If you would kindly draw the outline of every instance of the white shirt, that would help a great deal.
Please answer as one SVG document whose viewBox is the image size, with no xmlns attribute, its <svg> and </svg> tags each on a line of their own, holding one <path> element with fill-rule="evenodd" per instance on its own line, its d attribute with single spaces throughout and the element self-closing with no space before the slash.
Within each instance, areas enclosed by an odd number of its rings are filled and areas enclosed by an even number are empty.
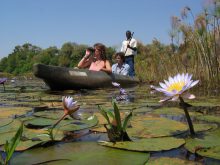
<svg viewBox="0 0 220 165">
<path fill-rule="evenodd" d="M 129 75 L 129 71 L 130 67 L 128 64 L 124 63 L 121 68 L 119 67 L 117 63 L 115 64 L 113 64 L 112 67 L 112 73 L 124 75 Z"/>
<path fill-rule="evenodd" d="M 124 40 L 122 43 L 121 52 L 124 52 L 126 51 L 125 55 L 125 56 L 136 55 L 137 53 L 137 51 L 135 51 L 129 48 L 127 48 L 128 43 L 130 43 L 128 44 L 132 47 L 136 47 L 137 49 L 137 41 L 133 38 L 130 40 Z M 127 49 L 128 50 L 127 51 L 125 50 Z"/>
</svg>

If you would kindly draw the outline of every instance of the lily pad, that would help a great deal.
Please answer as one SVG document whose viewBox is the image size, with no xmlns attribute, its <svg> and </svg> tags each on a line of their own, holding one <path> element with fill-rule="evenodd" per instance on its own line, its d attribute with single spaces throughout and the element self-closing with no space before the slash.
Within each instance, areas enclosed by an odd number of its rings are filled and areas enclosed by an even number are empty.
<svg viewBox="0 0 220 165">
<path fill-rule="evenodd" d="M 176 115 L 174 116 L 179 115 L 184 115 L 184 111 L 182 109 L 175 107 L 164 107 L 157 109 L 151 112 L 154 114 L 158 114 L 158 115 L 162 114 L 169 115 Z"/>
<path fill-rule="evenodd" d="M 95 132 L 106 133 L 107 132 L 106 128 L 102 125 L 103 126 L 99 126 L 91 128 L 90 130 Z"/>
<path fill-rule="evenodd" d="M 22 151 L 34 146 L 43 142 L 45 141 L 43 141 L 39 139 L 40 140 L 26 140 L 22 141 L 22 139 L 18 144 L 18 145 L 15 150 L 18 151 Z M 4 135 L 0 135 L 1 136 L 0 141 L 1 141 L 1 145 L 5 144 L 6 142 L 6 140 L 10 140 L 16 133 L 17 132 L 8 132 L 6 133 L 2 134 Z"/>
<path fill-rule="evenodd" d="M 193 124 L 195 132 L 199 132 L 206 131 L 213 129 L 216 129 L 218 126 L 215 124 L 206 124 L 200 123 L 197 123 Z"/>
<path fill-rule="evenodd" d="M 17 147 L 16 146 L 16 151 L 22 151 L 27 149 L 35 145 L 40 143 L 49 141 L 51 140 L 48 134 L 46 133 L 49 133 L 45 130 L 40 129 L 38 130 L 24 128 L 21 140 Z M 11 139 L 15 135 L 17 130 L 21 123 L 19 121 L 15 120 L 13 122 L 4 127 L 1 127 L 0 140 L 0 145 L 2 145 L 6 143 L 6 141 Z M 64 137 L 63 132 L 56 129 L 54 129 L 53 132 L 54 136 L 54 140 L 56 140 L 56 141 L 60 140 Z"/>
<path fill-rule="evenodd" d="M 45 143 L 51 140 L 49 136 L 47 131 L 42 129 L 37 130 L 31 129 L 29 129 L 25 128 L 23 133 L 22 136 L 23 137 L 17 147 L 16 146 L 16 151 L 23 151 L 28 149 L 38 144 Z M 60 141 L 64 136 L 63 132 L 59 130 L 55 129 L 53 130 L 54 140 L 56 141 Z"/>
<path fill-rule="evenodd" d="M 99 142 L 100 145 L 116 148 L 133 151 L 147 152 L 156 151 L 161 151 L 168 150 L 179 147 L 185 143 L 185 140 L 183 139 L 179 139 L 172 137 L 166 137 L 162 138 L 153 138 L 137 140 L 130 142 L 132 141 L 117 142 L 115 143 L 104 141 Z"/>
<path fill-rule="evenodd" d="M 0 116 L 1 118 L 12 117 L 18 116 L 28 113 L 26 112 L 33 110 L 29 107 L 0 107 Z"/>
<path fill-rule="evenodd" d="M 98 164 L 113 165 L 111 164 L 120 165 L 124 164 L 129 165 L 138 164 L 142 164 L 146 163 L 149 158 L 149 153 L 134 152 L 121 150 L 116 150 L 111 148 L 103 147 L 93 142 L 75 142 L 73 143 L 60 144 L 44 148 L 39 148 L 28 150 L 16 156 L 11 160 L 11 164 L 21 165 L 26 164 L 36 164 L 47 163 L 52 162 L 52 164 L 56 164 L 63 165 L 61 164 L 69 165 L 76 164 L 81 165 L 81 164 L 85 165 Z"/>
<path fill-rule="evenodd" d="M 52 110 L 48 111 L 43 111 L 35 112 L 33 115 L 33 116 L 43 118 L 51 119 L 55 120 L 59 120 L 62 115 L 63 115 L 63 111 L 57 111 L 59 110 L 53 111 L 55 110 Z"/>
<path fill-rule="evenodd" d="M 144 165 L 187 165 L 185 164 L 190 165 L 203 165 L 200 163 L 191 161 L 179 159 L 179 158 L 163 157 L 159 158 L 153 158 L 149 159 L 149 161 Z"/>
<path fill-rule="evenodd" d="M 59 128 L 59 130 L 68 131 L 76 131 L 89 128 L 97 125 L 98 121 L 96 116 L 90 116 L 89 118 L 82 120 L 73 120 L 75 121 L 59 124 L 58 130 Z"/>
<path fill-rule="evenodd" d="M 37 128 L 39 129 L 47 127 L 52 125 L 56 123 L 57 120 L 53 119 L 49 119 L 37 117 L 32 119 L 31 119 L 24 122 L 24 125 L 28 128 Z"/>
<path fill-rule="evenodd" d="M 84 129 L 89 128 L 96 125 L 98 122 L 97 117 L 93 116 L 92 116 L 88 118 L 83 120 L 74 120 L 72 119 L 62 120 L 57 126 L 58 129 L 64 131 L 76 131 Z M 38 118 L 31 119 L 24 122 L 24 125 L 28 128 L 37 128 L 39 129 L 51 126 L 57 122 L 57 120 L 44 118 L 36 117 Z"/>
<path fill-rule="evenodd" d="M 13 123 L 13 119 L 9 118 L 0 118 L 1 123 L 0 121 L 0 127 L 3 127 L 11 123 L 12 121 Z"/>
<path fill-rule="evenodd" d="M 190 151 L 190 152 L 199 154 L 199 155 L 216 159 L 220 159 L 220 140 L 219 142 L 220 136 L 220 129 L 217 130 L 212 132 L 210 132 L 206 133 L 204 137 L 205 138 L 191 138 L 186 140 L 185 148 Z"/>
<path fill-rule="evenodd" d="M 201 116 L 196 116 L 196 119 L 204 121 L 216 123 L 220 123 L 220 117 L 219 116 L 207 115 L 199 115 Z"/>
<path fill-rule="evenodd" d="M 1 136 L 1 135 L 7 132 L 12 132 L 17 131 L 17 130 L 21 124 L 22 123 L 18 120 L 13 120 L 13 121 L 5 125 L 0 127 L 0 138 Z"/>
<path fill-rule="evenodd" d="M 152 112 L 153 114 L 164 115 L 180 116 L 185 116 L 184 110 L 180 108 L 176 107 L 164 107 L 157 109 Z M 202 113 L 194 112 L 193 111 L 188 113 L 190 114 L 188 115 L 193 116 L 200 116 L 201 114 Z"/>
<path fill-rule="evenodd" d="M 184 124 L 180 122 L 164 118 L 154 117 L 149 115 L 147 116 L 140 115 L 138 116 L 134 116 L 131 121 L 131 129 L 130 126 L 127 130 L 129 136 L 146 138 L 157 137 L 169 136 L 176 135 L 180 134 L 188 130 L 188 127 Z"/>
</svg>

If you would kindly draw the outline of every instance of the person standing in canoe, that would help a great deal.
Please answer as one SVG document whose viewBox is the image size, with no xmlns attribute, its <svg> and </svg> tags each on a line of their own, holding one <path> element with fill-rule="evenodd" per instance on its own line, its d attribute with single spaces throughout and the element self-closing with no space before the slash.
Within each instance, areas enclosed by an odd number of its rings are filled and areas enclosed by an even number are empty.
<svg viewBox="0 0 220 165">
<path fill-rule="evenodd" d="M 122 52 L 117 52 L 114 56 L 115 59 L 117 63 L 113 64 L 112 67 L 112 73 L 123 75 L 127 75 L 128 77 L 129 73 L 130 67 L 129 65 L 125 63 L 125 54 Z"/>
<path fill-rule="evenodd" d="M 78 68 L 89 68 L 89 70 L 98 71 L 103 71 L 109 73 L 111 73 L 111 65 L 109 61 L 107 60 L 106 55 L 106 49 L 105 45 L 104 45 L 100 43 L 96 43 L 94 46 L 94 56 L 93 54 L 92 56 L 93 52 L 91 49 L 87 49 L 85 54 L 84 56 L 78 64 Z"/>
<path fill-rule="evenodd" d="M 134 34 L 129 31 L 130 30 L 126 31 L 126 41 L 125 39 L 122 43 L 121 52 L 124 52 L 125 54 L 125 63 L 126 63 L 130 66 L 129 75 L 129 76 L 134 77 L 135 75 L 134 61 L 134 57 L 137 53 L 137 42 L 133 37 L 132 39 L 133 35 Z"/>
</svg>

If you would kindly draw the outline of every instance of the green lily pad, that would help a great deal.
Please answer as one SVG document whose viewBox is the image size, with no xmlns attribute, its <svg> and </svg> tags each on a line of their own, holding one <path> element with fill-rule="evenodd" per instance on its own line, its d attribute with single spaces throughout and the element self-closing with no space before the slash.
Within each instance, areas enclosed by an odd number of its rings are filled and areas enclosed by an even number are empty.
<svg viewBox="0 0 220 165">
<path fill-rule="evenodd" d="M 136 110 L 135 108 L 133 112 L 135 113 L 133 114 L 138 113 L 145 113 L 152 112 L 152 108 L 147 106 L 148 105 L 142 105 L 144 106 L 139 106 Z"/>
<path fill-rule="evenodd" d="M 176 107 L 164 107 L 157 109 L 151 112 L 154 114 L 163 115 L 181 116 L 185 115 L 184 110 L 180 108 Z M 192 116 L 199 116 L 202 114 L 197 112 L 191 111 L 193 112 L 189 112 L 189 115 Z"/>
<path fill-rule="evenodd" d="M 214 131 L 213 132 L 209 132 L 205 134 L 204 138 L 191 138 L 186 140 L 186 143 L 184 147 L 188 150 L 193 153 L 196 153 L 202 156 L 208 157 L 216 159 L 220 159 L 220 140 L 219 142 L 220 136 L 220 129 Z"/>
<path fill-rule="evenodd" d="M 102 125 L 103 126 L 98 126 L 90 128 L 90 130 L 95 132 L 106 133 L 107 132 L 106 128 Z"/>
<path fill-rule="evenodd" d="M 202 148 L 196 152 L 198 154 L 202 156 L 208 157 L 220 160 L 220 146 L 216 146 L 214 147 L 209 148 L 205 149 L 207 148 Z"/>
<path fill-rule="evenodd" d="M 51 119 L 55 120 L 59 120 L 62 115 L 63 115 L 63 111 L 57 111 L 59 110 L 53 111 L 55 110 L 52 110 L 48 111 L 43 111 L 35 112 L 33 115 L 33 116 L 43 118 Z"/>
<path fill-rule="evenodd" d="M 98 124 L 98 120 L 96 116 L 90 116 L 89 118 L 82 120 L 75 120 L 71 122 L 66 122 L 68 123 L 62 122 L 64 123 L 59 124 L 58 128 L 59 130 L 68 131 L 76 131 L 89 128 L 97 125 Z"/>
<path fill-rule="evenodd" d="M 115 143 L 104 141 L 99 142 L 100 145 L 116 148 L 133 151 L 147 152 L 156 151 L 161 151 L 168 150 L 179 147 L 185 143 L 185 140 L 183 139 L 179 139 L 172 137 L 166 137 L 162 138 L 153 138 L 137 140 L 130 142 L 132 141 L 117 142 Z"/>
<path fill-rule="evenodd" d="M 44 148 L 37 148 L 25 151 L 22 153 L 12 158 L 11 164 L 21 165 L 26 164 L 34 164 L 47 163 L 52 162 L 52 164 L 56 164 L 63 165 L 61 164 L 69 165 L 67 164 L 73 165 L 71 164 L 85 165 L 98 164 L 113 165 L 111 164 L 120 165 L 124 164 L 129 165 L 138 164 L 142 164 L 146 163 L 149 158 L 149 153 L 134 152 L 121 150 L 116 150 L 111 148 L 103 147 L 93 142 L 75 142 L 73 143 L 60 144 Z"/>
<path fill-rule="evenodd" d="M 2 135 L 7 132 L 12 132 L 17 131 L 17 130 L 21 124 L 22 123 L 18 120 L 13 120 L 13 121 L 5 125 L 0 127 L 0 138 L 1 136 Z"/>
<path fill-rule="evenodd" d="M 22 115 L 28 113 L 26 112 L 33 110 L 29 107 L 0 107 L 0 116 L 1 118 L 5 118 L 13 116 L 15 116 L 18 115 L 16 116 Z"/>
<path fill-rule="evenodd" d="M 154 117 L 149 115 L 147 116 L 139 115 L 141 116 L 134 116 L 131 121 L 131 129 L 130 126 L 127 130 L 129 136 L 146 138 L 157 137 L 169 136 L 176 135 L 180 134 L 188 130 L 188 127 L 184 124 L 180 122 L 164 118 Z"/>
<path fill-rule="evenodd" d="M 22 151 L 30 148 L 36 145 L 44 142 L 44 143 L 51 140 L 46 130 L 40 129 L 36 130 L 34 129 L 30 129 L 24 128 L 24 129 L 21 140 L 16 148 L 16 151 Z M 2 145 L 6 143 L 6 141 L 11 139 L 15 135 L 17 130 L 13 130 L 9 132 L 0 133 L 0 145 Z M 60 141 L 64 136 L 62 131 L 55 129 L 53 131 L 54 136 L 54 140 L 56 141 Z M 17 124 L 19 127 L 18 123 Z"/>
<path fill-rule="evenodd" d="M 28 149 L 38 144 L 44 143 L 50 141 L 52 141 L 47 133 L 49 133 L 46 130 L 42 129 L 34 130 L 36 129 L 29 129 L 25 128 L 23 133 L 22 136 L 23 137 L 20 142 L 16 148 L 16 151 L 23 151 Z M 59 140 L 63 139 L 64 135 L 62 131 L 55 129 L 53 130 L 54 140 L 57 141 L 61 141 Z"/>
<path fill-rule="evenodd" d="M 57 120 L 53 119 L 49 119 L 45 118 L 35 117 L 35 118 L 25 121 L 24 124 L 27 128 L 39 128 L 37 129 L 47 127 L 52 125 L 56 123 Z"/>
<path fill-rule="evenodd" d="M 72 119 L 62 120 L 57 126 L 58 129 L 64 131 L 76 131 L 92 127 L 93 126 L 97 125 L 98 122 L 97 117 L 93 116 L 92 116 L 88 118 L 83 120 L 74 120 Z M 27 128 L 44 128 L 50 126 L 51 126 L 57 122 L 58 120 L 44 118 L 36 117 L 36 118 L 25 121 L 24 124 Z"/>
<path fill-rule="evenodd" d="M 182 109 L 175 107 L 164 107 L 157 109 L 151 112 L 154 114 L 158 114 L 158 115 L 162 114 L 167 115 L 176 115 L 174 116 L 179 115 L 184 115 L 184 111 Z"/>
<path fill-rule="evenodd" d="M 179 159 L 179 158 L 163 157 L 159 158 L 150 158 L 148 162 L 144 165 L 187 165 L 185 164 L 190 165 L 203 165 L 200 163 L 191 161 Z"/>
<path fill-rule="evenodd" d="M 220 117 L 219 116 L 207 115 L 199 115 L 201 116 L 196 116 L 196 119 L 204 121 L 216 123 L 220 123 Z"/>
<path fill-rule="evenodd" d="M 4 145 L 6 142 L 6 141 L 11 139 L 16 133 L 16 131 L 14 131 L 10 132 L 0 133 L 0 145 Z"/>
<path fill-rule="evenodd" d="M 61 110 L 45 110 L 47 111 L 43 111 L 35 112 L 33 115 L 33 116 L 38 117 L 50 119 L 59 120 L 62 115 L 63 117 L 63 113 L 65 113 Z M 86 119 L 90 117 L 91 115 L 87 113 L 80 113 L 80 118 L 82 119 Z M 68 115 L 67 117 L 66 115 L 66 119 L 70 119 L 72 118 Z"/>
<path fill-rule="evenodd" d="M 3 127 L 11 123 L 12 121 L 13 123 L 13 119 L 9 118 L 0 118 L 1 123 L 0 121 L 0 127 Z"/>
<path fill-rule="evenodd" d="M 218 126 L 215 124 L 206 124 L 200 123 L 197 123 L 193 124 L 195 132 L 199 132 L 206 131 L 213 129 L 216 129 Z"/>
</svg>

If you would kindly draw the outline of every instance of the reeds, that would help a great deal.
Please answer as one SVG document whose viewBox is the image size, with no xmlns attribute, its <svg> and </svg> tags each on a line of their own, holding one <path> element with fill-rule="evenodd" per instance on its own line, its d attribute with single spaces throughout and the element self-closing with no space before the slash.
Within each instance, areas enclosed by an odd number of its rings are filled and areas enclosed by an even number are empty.
<svg viewBox="0 0 220 165">
<path fill-rule="evenodd" d="M 169 35 L 171 39 L 171 45 L 165 45 L 161 44 L 157 39 L 153 40 L 151 45 L 144 45 L 140 43 L 138 48 L 140 56 L 136 56 L 136 71 L 139 77 L 143 80 L 154 80 L 158 81 L 159 79 L 164 78 L 169 75 L 174 74 L 178 72 L 190 72 L 194 74 L 197 78 L 201 80 L 209 87 L 218 87 L 220 82 L 220 33 L 220 0 L 216 0 L 210 2 L 206 9 L 201 13 L 195 17 L 193 13 L 189 7 L 184 8 L 181 13 L 181 19 L 175 16 L 171 17 L 171 30 L 169 31 Z"/>
</svg>

